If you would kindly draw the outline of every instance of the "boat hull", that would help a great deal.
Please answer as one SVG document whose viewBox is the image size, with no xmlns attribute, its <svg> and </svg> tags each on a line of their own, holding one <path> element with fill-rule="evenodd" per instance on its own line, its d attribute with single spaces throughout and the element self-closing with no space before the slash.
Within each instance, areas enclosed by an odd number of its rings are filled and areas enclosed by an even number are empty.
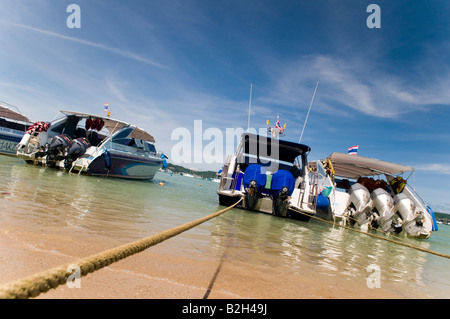
<svg viewBox="0 0 450 319">
<path fill-rule="evenodd" d="M 15 156 L 17 151 L 18 144 L 21 140 L 24 134 L 24 132 L 22 132 L 8 128 L 0 127 L 0 154 L 7 155 Z"/>
<path fill-rule="evenodd" d="M 155 157 L 149 157 L 131 154 L 130 153 L 114 151 L 115 150 L 109 150 L 110 161 L 109 165 L 107 157 L 103 154 L 94 158 L 87 167 L 87 173 L 94 176 L 104 176 L 132 179 L 145 180 L 152 180 L 162 164 L 162 159 Z"/>
<path fill-rule="evenodd" d="M 244 196 L 244 200 L 236 206 L 236 208 L 246 209 L 246 202 L 247 198 L 244 193 L 235 191 L 236 192 L 228 191 L 218 191 L 219 200 L 219 204 L 225 206 L 230 206 L 236 203 Z M 282 217 L 304 221 L 309 221 L 311 217 L 315 215 L 315 212 L 311 210 L 300 209 L 297 207 L 291 205 L 287 205 L 287 211 L 285 215 L 279 216 Z M 273 208 L 273 199 L 268 196 L 260 196 L 256 201 L 253 211 L 267 214 L 274 215 Z"/>
</svg>

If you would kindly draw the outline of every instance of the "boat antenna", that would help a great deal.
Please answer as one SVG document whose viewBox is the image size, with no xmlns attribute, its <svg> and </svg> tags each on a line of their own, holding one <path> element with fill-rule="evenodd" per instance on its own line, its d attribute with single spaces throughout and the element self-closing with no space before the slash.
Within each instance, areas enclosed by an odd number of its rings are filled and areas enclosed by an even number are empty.
<svg viewBox="0 0 450 319">
<path fill-rule="evenodd" d="M 248 127 L 247 131 L 249 131 L 250 123 L 250 119 L 251 107 L 252 91 L 252 84 L 251 82 L 250 90 L 250 94 L 249 107 L 248 122 Z"/>
<path fill-rule="evenodd" d="M 305 121 L 300 137 L 299 141 L 299 145 L 302 139 L 303 133 L 307 122 L 312 105 L 314 100 L 315 96 L 319 83 L 320 82 L 317 82 L 312 98 L 307 115 Z"/>
</svg>

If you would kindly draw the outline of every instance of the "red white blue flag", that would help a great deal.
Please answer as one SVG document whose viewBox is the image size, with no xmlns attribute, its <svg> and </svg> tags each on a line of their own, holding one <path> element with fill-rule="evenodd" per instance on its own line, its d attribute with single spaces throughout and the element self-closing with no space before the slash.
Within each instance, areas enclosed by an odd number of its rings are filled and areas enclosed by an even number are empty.
<svg viewBox="0 0 450 319">
<path fill-rule="evenodd" d="M 353 155 L 357 155 L 357 153 L 359 145 L 354 145 L 356 146 L 353 146 L 349 148 L 348 149 L 348 154 Z"/>
<path fill-rule="evenodd" d="M 280 123 L 279 120 L 278 120 L 276 124 L 276 128 L 281 131 L 283 131 L 283 128 Z"/>
</svg>

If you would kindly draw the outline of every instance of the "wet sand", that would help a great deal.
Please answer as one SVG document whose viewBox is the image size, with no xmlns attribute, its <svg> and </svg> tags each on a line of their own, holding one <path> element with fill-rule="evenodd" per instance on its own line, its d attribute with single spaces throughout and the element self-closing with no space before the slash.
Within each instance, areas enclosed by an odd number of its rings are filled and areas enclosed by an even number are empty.
<svg viewBox="0 0 450 319">
<path fill-rule="evenodd" d="M 290 270 L 285 268 L 281 269 L 229 259 L 226 253 L 223 259 L 193 255 L 177 248 L 177 241 L 183 240 L 183 234 L 178 236 L 81 278 L 81 288 L 68 288 L 65 284 L 38 296 L 39 299 L 178 299 L 203 299 L 220 265 L 220 270 L 217 274 L 207 299 L 299 299 L 312 298 L 339 299 L 405 298 L 387 288 L 369 289 L 366 284 L 366 277 L 355 280 L 344 279 L 334 276 L 324 276 L 306 265 L 303 269 Z M 20 225 L 8 225 L 2 223 L 0 230 L 0 285 L 54 267 L 76 262 L 80 259 L 126 243 L 118 240 L 99 236 L 86 238 L 79 235 L 58 233 L 57 229 L 44 230 L 34 226 L 25 228 Z"/>
</svg>

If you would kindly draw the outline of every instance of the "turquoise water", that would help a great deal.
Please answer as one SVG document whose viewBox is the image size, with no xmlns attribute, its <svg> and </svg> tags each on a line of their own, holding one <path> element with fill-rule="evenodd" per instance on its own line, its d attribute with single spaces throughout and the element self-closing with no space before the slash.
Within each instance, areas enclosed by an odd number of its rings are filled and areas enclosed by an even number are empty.
<svg viewBox="0 0 450 319">
<path fill-rule="evenodd" d="M 0 156 L 0 222 L 19 225 L 30 231 L 45 228 L 48 232 L 52 231 L 86 237 L 97 236 L 123 243 L 127 243 L 194 220 L 225 208 L 218 204 L 217 188 L 220 184 L 204 180 L 163 173 L 158 173 L 152 182 L 131 181 L 80 176 L 53 169 L 26 164 L 18 158 Z M 273 217 L 265 214 L 234 209 L 185 233 L 179 238 L 173 239 L 173 249 L 193 258 L 220 257 L 226 253 L 227 259 L 268 266 L 277 269 L 287 268 L 301 272 L 305 266 L 325 276 L 336 276 L 350 280 L 367 277 L 369 265 L 378 265 L 381 271 L 381 285 L 407 298 L 448 298 L 450 294 L 450 263 L 448 259 L 377 239 L 318 221 L 304 222 Z M 408 240 L 416 245 L 450 255 L 450 226 L 439 225 L 440 230 L 427 240 Z"/>
</svg>

